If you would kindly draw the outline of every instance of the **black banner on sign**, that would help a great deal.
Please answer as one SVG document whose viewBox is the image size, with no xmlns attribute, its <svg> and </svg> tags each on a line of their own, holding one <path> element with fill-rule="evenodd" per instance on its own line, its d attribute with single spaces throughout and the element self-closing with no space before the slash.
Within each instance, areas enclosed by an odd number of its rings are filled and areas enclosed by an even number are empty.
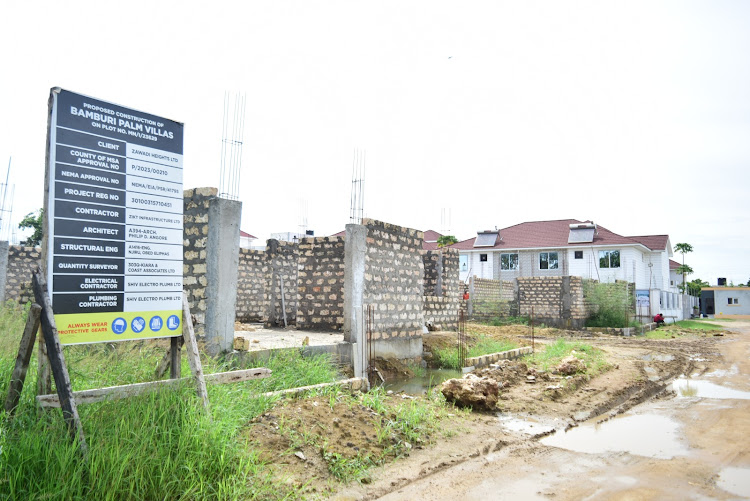
<svg viewBox="0 0 750 501">
<path fill-rule="evenodd" d="M 88 97 L 61 90 L 58 97 L 57 125 L 107 137 L 173 153 L 183 154 L 183 124 L 153 115 L 112 104 Z"/>
<path fill-rule="evenodd" d="M 92 135 L 58 127 L 56 130 L 56 144 L 63 145 L 74 146 L 111 155 L 126 156 L 126 143 L 108 138 Z"/>
<path fill-rule="evenodd" d="M 79 275 L 55 275 L 53 278 L 53 292 L 65 292 L 98 293 L 124 292 L 124 276 L 115 276 L 111 277 L 107 276 Z"/>
<path fill-rule="evenodd" d="M 126 169 L 126 159 L 118 156 L 90 151 L 75 147 L 59 145 L 56 148 L 56 162 L 76 165 L 77 166 L 94 168 L 107 171 L 125 173 Z"/>
<path fill-rule="evenodd" d="M 98 293 L 76 294 L 59 294 L 53 294 L 53 314 L 81 313 L 110 312 L 123 312 L 124 293 Z"/>
<path fill-rule="evenodd" d="M 66 181 L 117 189 L 118 188 L 125 189 L 126 185 L 126 178 L 124 174 L 119 174 L 112 172 L 104 172 L 97 170 L 61 164 L 56 164 L 55 177 L 56 181 Z"/>
<path fill-rule="evenodd" d="M 116 259 L 98 258 L 94 259 L 86 257 L 56 256 L 53 259 L 53 274 L 95 274 L 99 275 L 103 274 L 120 275 L 124 274 L 125 263 L 123 259 Z"/>
<path fill-rule="evenodd" d="M 112 223 L 125 223 L 125 207 L 108 207 L 57 200 L 55 202 L 55 216 L 64 218 L 79 219 Z"/>
<path fill-rule="evenodd" d="M 106 240 L 117 240 L 125 242 L 125 224 L 109 224 L 97 222 L 69 220 L 54 218 L 54 236 L 61 236 L 87 238 L 92 238 Z"/>
<path fill-rule="evenodd" d="M 108 241 L 54 237 L 54 255 L 90 256 L 119 258 L 125 257 L 125 242 L 116 242 Z"/>
<path fill-rule="evenodd" d="M 125 203 L 126 192 L 119 190 L 112 190 L 103 188 L 84 186 L 79 184 L 67 183 L 57 181 L 55 184 L 55 195 L 56 199 L 71 200 L 101 204 L 112 205 L 124 207 Z M 106 209 L 105 206 L 100 208 Z"/>
</svg>

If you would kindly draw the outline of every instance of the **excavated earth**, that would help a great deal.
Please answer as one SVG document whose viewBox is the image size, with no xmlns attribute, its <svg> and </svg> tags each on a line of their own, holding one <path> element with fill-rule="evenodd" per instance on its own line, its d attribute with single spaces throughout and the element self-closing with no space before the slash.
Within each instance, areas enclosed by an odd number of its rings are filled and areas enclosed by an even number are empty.
<svg viewBox="0 0 750 501">
<path fill-rule="evenodd" d="M 467 488 L 458 481 L 447 482 L 456 490 L 449 494 L 438 480 L 459 470 L 461 465 L 491 457 L 499 452 L 523 464 L 550 452 L 537 441 L 557 430 L 567 430 L 587 421 L 603 422 L 646 401 L 670 397 L 669 383 L 684 374 L 701 375 L 722 363 L 720 344 L 728 338 L 740 335 L 736 332 L 673 331 L 670 339 L 600 335 L 582 336 L 581 332 L 544 329 L 535 333 L 535 348 L 563 337 L 585 342 L 604 351 L 609 369 L 594 377 L 583 375 L 569 377 L 536 371 L 519 361 L 504 362 L 497 367 L 475 370 L 476 376 L 490 376 L 501 384 L 500 397 L 495 412 L 452 413 L 441 422 L 442 430 L 418 444 L 408 444 L 407 451 L 394 452 L 377 440 L 377 430 L 382 421 L 396 416 L 379 416 L 366 407 L 324 397 L 283 401 L 248 427 L 245 439 L 264 452 L 264 458 L 275 468 L 276 474 L 291 485 L 302 486 L 306 496 L 313 498 L 352 499 L 409 499 L 416 495 L 407 488 L 411 485 L 435 485 L 433 491 L 424 491 L 424 499 L 446 499 L 459 495 Z M 361 482 L 342 484 L 335 480 L 329 466 L 332 452 L 350 458 L 366 452 L 383 456 L 386 465 L 377 468 Z M 514 340 L 520 345 L 531 345 L 528 328 L 523 326 L 491 327 L 471 325 L 469 331 L 495 337 Z M 425 351 L 455 343 L 456 334 L 438 333 L 425 338 Z M 381 361 L 382 373 L 388 375 L 408 373 L 408 369 L 393 361 Z M 386 406 L 396 407 L 412 397 L 392 393 L 386 399 Z M 322 455 L 320 445 L 309 439 L 311 433 L 327 437 L 327 458 Z M 516 427 L 499 425 L 517 422 L 524 424 Z M 393 436 L 394 445 L 403 439 Z M 646 496 L 632 499 L 656 499 Z"/>
</svg>

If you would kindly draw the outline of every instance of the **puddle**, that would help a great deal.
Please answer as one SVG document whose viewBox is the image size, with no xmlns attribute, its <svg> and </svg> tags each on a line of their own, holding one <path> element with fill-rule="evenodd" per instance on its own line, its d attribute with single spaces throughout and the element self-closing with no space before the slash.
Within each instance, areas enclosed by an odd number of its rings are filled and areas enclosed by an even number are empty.
<svg viewBox="0 0 750 501">
<path fill-rule="evenodd" d="M 722 386 L 706 381 L 681 378 L 673 381 L 672 385 L 672 390 L 676 393 L 678 397 L 697 397 L 717 399 L 729 399 L 750 400 L 750 392 L 736 390 Z"/>
<path fill-rule="evenodd" d="M 430 389 L 441 384 L 445 380 L 453 378 L 461 378 L 463 375 L 461 371 L 449 369 L 427 369 L 424 376 L 408 378 L 393 378 L 386 381 L 383 387 L 387 390 L 391 390 L 395 392 L 401 392 L 412 395 L 420 395 L 424 394 Z"/>
<path fill-rule="evenodd" d="M 737 365 L 733 365 L 730 369 L 726 370 L 719 369 L 707 373 L 702 376 L 708 378 L 721 378 L 729 376 L 733 376 L 739 374 L 739 370 Z"/>
<path fill-rule="evenodd" d="M 750 468 L 727 467 L 721 470 L 717 484 L 718 487 L 732 494 L 746 498 L 750 498 Z"/>
<path fill-rule="evenodd" d="M 669 362 L 675 360 L 674 355 L 667 354 L 665 355 L 653 355 L 649 354 L 641 357 L 642 360 L 647 361 Z"/>
<path fill-rule="evenodd" d="M 680 440 L 678 424 L 669 418 L 653 414 L 643 414 L 641 415 L 628 415 L 615 418 L 600 424 L 581 425 L 566 432 L 558 432 L 541 440 L 544 445 L 562 448 L 578 452 L 594 454 L 609 452 L 625 452 L 635 455 L 663 459 L 670 459 L 676 456 L 683 456 L 688 454 L 687 446 Z"/>
<path fill-rule="evenodd" d="M 521 433 L 532 436 L 536 436 L 552 432 L 555 428 L 552 426 L 546 425 L 530 419 L 526 420 L 510 416 L 499 416 L 498 420 L 503 428 L 509 431 Z"/>
</svg>

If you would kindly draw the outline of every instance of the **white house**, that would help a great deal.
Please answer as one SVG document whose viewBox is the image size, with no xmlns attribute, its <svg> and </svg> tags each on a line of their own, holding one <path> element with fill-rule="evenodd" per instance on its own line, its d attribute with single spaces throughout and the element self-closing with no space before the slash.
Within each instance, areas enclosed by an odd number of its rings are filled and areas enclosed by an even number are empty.
<svg viewBox="0 0 750 501">
<path fill-rule="evenodd" d="M 578 276 L 603 282 L 625 281 L 633 283 L 642 296 L 648 298 L 648 311 L 669 313 L 673 310 L 683 310 L 683 301 L 671 285 L 670 270 L 670 258 L 673 254 L 669 235 L 622 236 L 592 222 L 566 219 L 562 220 L 526 222 L 498 230 L 478 232 L 478 236 L 452 245 L 460 252 L 460 278 L 466 282 L 471 275 L 483 278 L 510 280 L 518 277 L 541 276 Z M 673 313 L 680 318 L 684 318 L 682 314 Z"/>
</svg>

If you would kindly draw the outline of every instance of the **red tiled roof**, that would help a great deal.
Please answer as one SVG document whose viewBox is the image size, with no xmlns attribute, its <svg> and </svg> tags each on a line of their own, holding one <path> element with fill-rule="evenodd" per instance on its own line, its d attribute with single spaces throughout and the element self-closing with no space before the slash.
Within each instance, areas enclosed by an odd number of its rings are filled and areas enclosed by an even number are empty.
<svg viewBox="0 0 750 501">
<path fill-rule="evenodd" d="M 667 243 L 669 239 L 669 235 L 651 235 L 647 236 L 633 236 L 627 237 L 634 240 L 637 242 L 642 244 L 652 250 L 665 250 L 667 247 Z"/>
<path fill-rule="evenodd" d="M 584 246 L 616 245 L 640 243 L 651 249 L 655 249 L 636 239 L 643 239 L 654 245 L 658 244 L 650 239 L 664 239 L 664 247 L 656 250 L 663 250 L 666 245 L 667 236 L 643 237 L 624 237 L 598 225 L 592 242 L 582 243 L 568 243 L 570 230 L 569 225 L 587 223 L 591 221 L 580 221 L 572 219 L 527 222 L 504 228 L 499 230 L 500 240 L 492 247 L 484 247 L 476 249 L 507 249 L 511 250 L 529 248 L 557 248 L 575 246 Z M 451 247 L 461 250 L 474 250 L 474 244 L 476 237 L 455 244 Z"/>
<path fill-rule="evenodd" d="M 329 236 L 333 237 L 345 237 L 346 233 L 346 230 L 343 230 L 339 232 Z"/>
<path fill-rule="evenodd" d="M 671 259 L 669 261 L 669 268 L 670 270 L 674 270 L 680 267 L 681 266 L 680 263 L 677 262 Z"/>
<path fill-rule="evenodd" d="M 247 238 L 256 239 L 258 238 L 248 233 L 241 230 L 240 231 L 240 237 Z"/>
<path fill-rule="evenodd" d="M 424 241 L 427 242 L 437 242 L 438 238 L 442 236 L 444 236 L 443 235 L 433 230 L 428 230 L 424 232 Z"/>
</svg>

